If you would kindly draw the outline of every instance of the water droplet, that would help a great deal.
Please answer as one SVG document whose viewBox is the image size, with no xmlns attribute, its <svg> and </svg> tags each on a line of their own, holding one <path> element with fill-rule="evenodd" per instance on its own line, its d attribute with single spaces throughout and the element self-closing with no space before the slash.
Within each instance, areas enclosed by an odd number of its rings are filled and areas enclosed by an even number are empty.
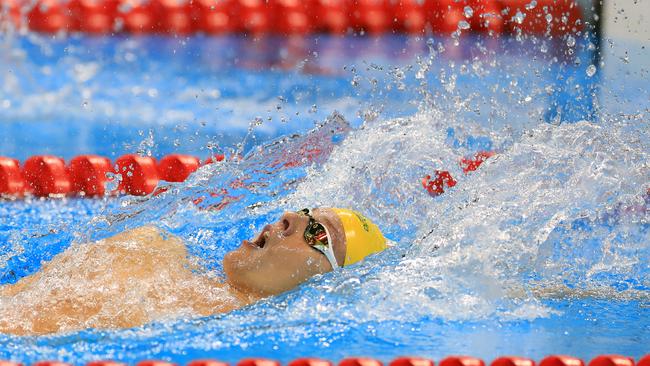
<svg viewBox="0 0 650 366">
<path fill-rule="evenodd" d="M 566 41 L 567 46 L 570 47 L 574 47 L 576 43 L 576 41 L 574 37 L 570 35 L 568 35 Z"/>
<path fill-rule="evenodd" d="M 550 14 L 546 14 L 545 18 L 547 22 L 547 23 L 551 23 L 553 19 L 553 16 Z"/>
<path fill-rule="evenodd" d="M 354 76 L 352 80 L 351 81 L 351 85 L 354 87 L 358 87 L 360 83 L 360 77 L 358 76 Z"/>
<path fill-rule="evenodd" d="M 540 51 L 543 53 L 547 53 L 548 51 L 548 47 L 546 43 L 547 42 L 542 42 L 541 46 L 540 47 Z"/>
<path fill-rule="evenodd" d="M 592 64 L 587 67 L 586 72 L 587 76 L 590 77 L 594 76 L 597 70 L 596 66 Z"/>
<path fill-rule="evenodd" d="M 525 5 L 525 9 L 528 10 L 530 10 L 534 9 L 537 5 L 537 1 L 536 0 L 532 0 L 531 2 Z"/>
<path fill-rule="evenodd" d="M 522 24 L 524 19 L 525 19 L 525 14 L 523 13 L 519 10 L 517 10 L 517 12 L 513 18 L 516 23 L 518 24 Z"/>
<path fill-rule="evenodd" d="M 461 29 L 465 30 L 470 28 L 470 24 L 466 21 L 464 20 L 462 20 L 458 22 L 458 28 Z"/>
<path fill-rule="evenodd" d="M 107 179 L 104 184 L 105 190 L 107 192 L 111 192 L 117 190 L 120 182 L 122 181 L 122 175 L 120 174 L 116 174 L 111 172 L 107 172 L 105 175 Z"/>
<path fill-rule="evenodd" d="M 473 15 L 473 9 L 469 6 L 465 6 L 464 9 L 464 14 L 466 18 L 471 18 Z"/>
</svg>

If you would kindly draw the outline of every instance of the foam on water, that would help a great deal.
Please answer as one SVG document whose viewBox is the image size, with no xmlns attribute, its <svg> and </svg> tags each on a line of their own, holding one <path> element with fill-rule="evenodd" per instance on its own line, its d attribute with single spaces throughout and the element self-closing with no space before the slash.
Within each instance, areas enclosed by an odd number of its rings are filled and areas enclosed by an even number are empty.
<svg viewBox="0 0 650 366">
<path fill-rule="evenodd" d="M 648 131 L 636 123 L 595 125 L 586 122 L 559 126 L 544 124 L 528 132 L 475 173 L 461 180 L 458 187 L 443 198 L 433 199 L 423 194 L 417 178 L 430 170 L 456 166 L 458 154 L 444 144 L 445 120 L 439 112 L 422 114 L 412 118 L 390 121 L 354 132 L 333 155 L 322 169 L 311 172 L 308 179 L 289 198 L 286 207 L 328 205 L 359 208 L 391 229 L 394 239 L 399 240 L 405 256 L 373 275 L 373 281 L 359 281 L 359 298 L 372 306 L 355 305 L 367 316 L 385 319 L 431 315 L 449 319 L 473 319 L 495 315 L 511 317 L 535 317 L 547 314 L 532 294 L 554 284 L 580 287 L 597 284 L 588 282 L 597 273 L 606 272 L 615 278 L 632 274 L 630 280 L 648 286 L 648 270 L 642 254 L 647 252 L 647 210 L 643 197 L 650 174 L 648 166 Z M 579 220 L 590 219 L 594 222 L 620 202 L 640 207 L 638 212 L 617 211 L 628 224 L 613 225 L 601 247 L 591 246 L 591 260 L 556 262 L 555 257 L 571 257 L 548 248 L 556 244 L 550 234 Z M 571 230 L 561 240 L 593 240 L 603 234 Z M 618 269 L 608 265 L 611 252 L 617 252 Z M 578 282 L 569 277 L 557 278 L 558 274 L 570 272 L 582 280 Z M 532 277 L 545 284 L 530 285 L 528 279 Z M 598 288 L 613 284 L 599 279 Z M 455 169 L 453 175 L 463 176 Z"/>
</svg>

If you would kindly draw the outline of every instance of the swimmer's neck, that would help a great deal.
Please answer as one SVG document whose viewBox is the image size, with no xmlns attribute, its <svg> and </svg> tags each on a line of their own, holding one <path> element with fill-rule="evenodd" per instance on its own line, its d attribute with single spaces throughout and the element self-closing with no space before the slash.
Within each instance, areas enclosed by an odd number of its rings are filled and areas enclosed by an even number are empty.
<svg viewBox="0 0 650 366">
<path fill-rule="evenodd" d="M 270 295 L 261 294 L 261 293 L 250 290 L 243 288 L 238 287 L 231 283 L 226 277 L 223 283 L 227 288 L 230 294 L 236 298 L 242 305 L 242 306 L 246 306 L 256 302 L 266 297 L 269 297 Z"/>
</svg>

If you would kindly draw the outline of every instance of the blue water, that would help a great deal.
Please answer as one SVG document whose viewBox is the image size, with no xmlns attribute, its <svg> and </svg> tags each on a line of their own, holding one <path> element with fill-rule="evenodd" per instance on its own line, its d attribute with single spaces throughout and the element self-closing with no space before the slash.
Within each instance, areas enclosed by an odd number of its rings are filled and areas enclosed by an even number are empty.
<svg viewBox="0 0 650 366">
<path fill-rule="evenodd" d="M 646 190 L 650 182 L 647 71 L 648 49 L 616 40 L 596 59 L 588 38 L 553 40 L 461 37 L 459 46 L 451 39 L 420 39 L 401 36 L 254 40 L 243 37 L 203 38 L 109 38 L 76 36 L 61 38 L 4 36 L 0 51 L 0 154 L 21 159 L 34 154 L 51 153 L 67 158 L 83 153 L 97 153 L 112 157 L 134 152 L 158 156 L 176 151 L 204 156 L 216 151 L 245 158 L 205 167 L 187 181 L 154 198 L 36 200 L 0 202 L 0 283 L 13 283 L 74 243 L 100 239 L 123 230 L 153 222 L 186 240 L 190 254 L 201 258 L 205 267 L 219 272 L 221 257 L 285 210 L 308 206 L 356 207 L 378 222 L 398 246 L 355 267 L 320 277 L 288 293 L 221 316 L 169 320 L 126 330 L 94 330 L 40 337 L 0 336 L 0 358 L 30 362 L 41 359 L 58 359 L 79 364 L 92 359 L 112 358 L 130 362 L 152 357 L 184 362 L 196 358 L 212 357 L 232 362 L 251 355 L 286 361 L 307 355 L 336 360 L 350 356 L 372 356 L 387 361 L 402 354 L 438 358 L 451 354 L 468 354 L 490 359 L 507 353 L 539 358 L 554 352 L 589 358 L 607 352 L 639 357 L 649 352 L 650 336 L 650 233 Z M 460 184 L 444 195 L 433 199 L 420 186 L 420 178 L 435 169 L 449 169 Z M 457 164 L 459 158 L 485 148 L 500 152 L 476 173 L 464 177 Z M 245 187 L 228 189 L 227 199 L 209 194 L 244 176 Z M 303 160 L 302 148 L 317 147 L 324 152 L 313 162 Z M 626 51 L 632 62 L 619 56 Z"/>
</svg>

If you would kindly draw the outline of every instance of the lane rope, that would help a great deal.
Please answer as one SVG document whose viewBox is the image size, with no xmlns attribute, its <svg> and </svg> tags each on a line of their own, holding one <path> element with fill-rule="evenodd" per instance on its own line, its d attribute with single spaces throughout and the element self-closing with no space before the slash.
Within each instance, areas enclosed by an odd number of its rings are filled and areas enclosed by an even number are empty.
<svg viewBox="0 0 650 366">
<path fill-rule="evenodd" d="M 583 13 L 577 0 L 536 0 L 535 5 L 528 0 L 301 0 L 42 0 L 32 2 L 21 0 L 0 0 L 0 8 L 7 9 L 9 22 L 18 29 L 25 28 L 42 33 L 79 32 L 92 34 L 147 33 L 186 35 L 194 33 L 214 34 L 239 33 L 258 35 L 274 34 L 285 35 L 303 35 L 315 33 L 344 34 L 368 34 L 403 33 L 415 35 L 465 33 L 469 31 L 498 35 L 504 33 L 542 35 L 559 35 L 582 31 L 584 26 Z"/>
<path fill-rule="evenodd" d="M 181 154 L 173 154 L 167 155 L 158 160 L 152 157 L 127 154 L 116 159 L 114 165 L 108 158 L 96 155 L 82 155 L 72 158 L 68 164 L 62 158 L 50 155 L 38 155 L 27 158 L 23 165 L 16 159 L 0 156 L 0 197 L 15 199 L 27 196 L 58 198 L 74 196 L 81 197 L 99 197 L 122 194 L 142 196 L 154 193 L 160 181 L 175 182 L 183 182 L 194 172 L 204 165 L 225 160 L 223 155 L 211 156 L 202 162 L 198 157 Z M 423 188 L 433 197 L 443 194 L 445 190 L 454 187 L 457 182 L 447 170 L 435 170 L 433 175 L 426 175 L 421 180 Z M 479 151 L 472 156 L 462 158 L 459 162 L 462 171 L 467 174 L 477 169 L 489 158 L 496 153 L 489 151 Z M 107 191 L 107 183 L 117 181 L 117 188 Z M 286 161 L 285 166 L 297 166 L 297 161 Z"/>
<path fill-rule="evenodd" d="M 551 355 L 544 358 L 537 363 L 532 358 L 513 356 L 499 357 L 488 364 L 482 359 L 469 356 L 450 356 L 440 360 L 438 366 L 574 366 L 650 366 L 650 354 L 644 356 L 636 362 L 633 358 L 621 355 L 606 354 L 595 357 L 587 364 L 582 359 L 566 355 Z M 344 359 L 337 364 L 327 360 L 316 358 L 299 358 L 289 362 L 286 366 L 385 366 L 382 361 L 372 358 L 357 358 L 353 357 Z M 435 366 L 435 362 L 431 359 L 416 357 L 399 357 L 389 362 L 387 366 Z M 235 366 L 282 366 L 279 361 L 263 358 L 246 358 L 237 362 Z M 209 359 L 201 359 L 188 362 L 185 366 L 230 366 L 230 363 Z M 176 363 L 160 360 L 144 360 L 135 364 L 135 366 L 180 366 Z M 110 360 L 100 360 L 86 363 L 85 366 L 127 366 L 126 363 Z M 58 361 L 40 361 L 32 364 L 32 366 L 73 366 L 72 364 Z M 0 361 L 0 366 L 25 366 L 21 363 L 14 361 Z"/>
<path fill-rule="evenodd" d="M 95 155 L 82 155 L 72 158 L 68 164 L 61 158 L 50 155 L 40 155 L 29 157 L 22 166 L 18 160 L 0 156 L 0 196 L 12 198 L 21 198 L 27 195 L 53 198 L 70 196 L 95 197 L 123 194 L 142 196 L 153 193 L 160 181 L 175 182 L 183 182 L 192 173 L 204 165 L 224 161 L 224 155 L 215 155 L 201 162 L 199 158 L 190 155 L 170 154 L 158 160 L 152 157 L 145 157 L 134 154 L 127 154 L 116 159 L 113 165 L 108 158 Z M 117 188 L 111 191 L 106 190 L 107 183 L 117 180 Z"/>
</svg>

